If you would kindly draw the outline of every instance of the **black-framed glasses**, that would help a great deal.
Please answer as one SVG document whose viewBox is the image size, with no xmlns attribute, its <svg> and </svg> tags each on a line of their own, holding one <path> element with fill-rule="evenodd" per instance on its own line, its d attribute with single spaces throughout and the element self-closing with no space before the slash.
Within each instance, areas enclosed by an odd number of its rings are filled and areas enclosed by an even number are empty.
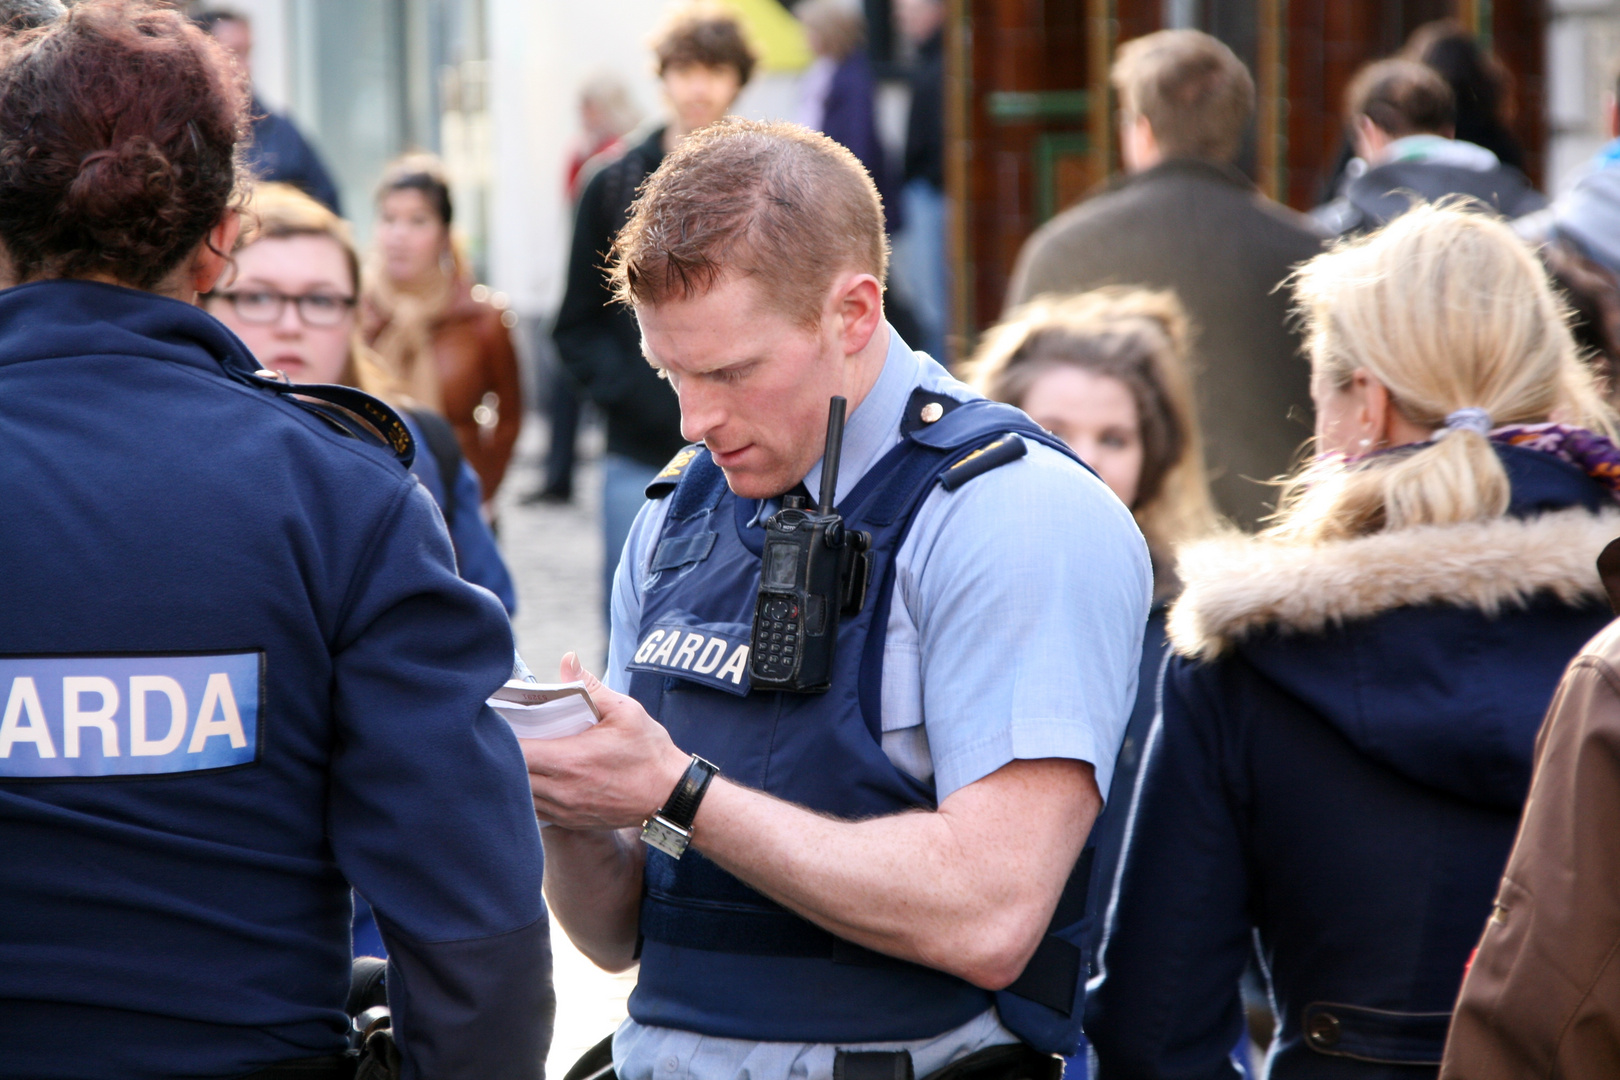
<svg viewBox="0 0 1620 1080">
<path fill-rule="evenodd" d="M 354 298 L 328 293 L 314 293 L 292 296 L 265 289 L 246 289 L 232 292 L 217 292 L 212 295 L 230 302 L 238 318 L 249 324 L 272 324 L 280 321 L 289 302 L 294 304 L 302 322 L 309 327 L 331 327 L 340 324 L 357 302 Z"/>
</svg>

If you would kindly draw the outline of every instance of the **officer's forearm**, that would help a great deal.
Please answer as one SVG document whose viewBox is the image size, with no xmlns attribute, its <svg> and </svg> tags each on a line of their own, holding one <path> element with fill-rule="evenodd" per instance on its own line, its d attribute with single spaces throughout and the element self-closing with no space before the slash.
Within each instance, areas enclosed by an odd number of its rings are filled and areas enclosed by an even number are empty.
<svg viewBox="0 0 1620 1080">
<path fill-rule="evenodd" d="M 1065 881 L 1101 804 L 1089 764 L 1050 759 L 1014 762 L 951 795 L 937 812 L 917 812 L 855 822 L 825 817 L 720 779 L 712 784 L 695 821 L 694 844 L 711 859 L 764 894 L 841 937 L 874 950 L 943 970 L 989 989 L 999 989 L 1017 978 L 1046 930 Z"/>
<path fill-rule="evenodd" d="M 594 963 L 608 971 L 622 971 L 634 964 L 643 864 L 642 846 L 633 831 L 573 831 L 553 827 L 542 830 L 545 850 L 544 894 L 553 912 L 575 946 Z"/>
</svg>

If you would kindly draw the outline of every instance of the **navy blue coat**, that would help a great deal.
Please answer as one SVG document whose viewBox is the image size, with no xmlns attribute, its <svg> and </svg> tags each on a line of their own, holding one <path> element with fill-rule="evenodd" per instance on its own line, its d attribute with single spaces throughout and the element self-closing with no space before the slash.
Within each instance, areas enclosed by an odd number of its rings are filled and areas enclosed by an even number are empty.
<svg viewBox="0 0 1620 1080">
<path fill-rule="evenodd" d="M 542 856 L 520 751 L 511 731 L 483 702 L 512 670 L 512 635 L 499 601 L 456 577 L 448 536 L 426 492 L 385 449 L 345 434 L 293 401 L 251 383 L 251 354 L 200 308 L 115 286 L 76 281 L 32 283 L 0 294 L 0 708 L 0 970 L 0 1078 L 228 1076 L 345 1048 L 351 882 L 374 903 L 392 960 L 387 981 L 408 1077 L 470 1075 L 539 1079 L 550 1027 L 549 945 L 540 889 Z"/>
<path fill-rule="evenodd" d="M 1592 561 L 1620 520 L 1595 516 L 1613 505 L 1604 489 L 1549 454 L 1501 449 L 1514 485 L 1510 517 L 1493 522 L 1360 538 L 1314 548 L 1298 576 L 1260 549 L 1220 567 L 1229 607 L 1204 625 L 1255 617 L 1252 629 L 1231 631 L 1224 652 L 1212 659 L 1171 658 L 1146 753 L 1085 1023 L 1102 1079 L 1233 1077 L 1227 1056 L 1242 1027 L 1238 980 L 1257 942 L 1281 1022 L 1269 1069 L 1271 1078 L 1411 1078 L 1434 1074 L 1466 961 L 1485 924 L 1528 786 L 1535 733 L 1566 663 L 1610 618 Z M 1483 556 L 1519 544 L 1527 534 L 1568 562 L 1567 581 L 1548 580 L 1550 559 L 1524 558 L 1506 569 Z M 1518 574 L 1531 598 L 1491 616 L 1465 599 L 1507 585 Z M 1414 582 L 1400 603 L 1380 603 L 1378 591 L 1397 579 Z M 1206 604 L 1196 564 L 1181 603 Z M 1310 623 L 1309 612 L 1329 615 L 1327 629 Z M 1567 603 L 1537 585 L 1563 587 Z M 1230 600 L 1253 592 L 1247 611 Z"/>
<path fill-rule="evenodd" d="M 252 102 L 252 139 L 245 152 L 246 163 L 262 181 L 287 183 L 297 187 L 338 214 L 342 213 L 339 193 L 320 157 L 290 118 L 270 110 L 255 98 Z"/>
</svg>

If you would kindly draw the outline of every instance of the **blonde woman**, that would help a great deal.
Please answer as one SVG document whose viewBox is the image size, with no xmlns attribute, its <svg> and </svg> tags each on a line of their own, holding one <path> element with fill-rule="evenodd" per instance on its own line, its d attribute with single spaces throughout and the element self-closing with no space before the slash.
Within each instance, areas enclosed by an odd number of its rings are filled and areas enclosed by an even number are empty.
<svg viewBox="0 0 1620 1080">
<path fill-rule="evenodd" d="M 1224 1060 L 1240 1029 L 1238 977 L 1257 945 L 1281 1022 L 1267 1065 L 1270 1078 L 1434 1076 L 1463 970 L 1486 919 L 1526 792 L 1536 731 L 1564 666 L 1610 616 L 1593 560 L 1620 528 L 1613 418 L 1594 390 L 1542 268 L 1503 223 L 1455 209 L 1420 207 L 1374 235 L 1314 259 L 1299 272 L 1295 291 L 1308 333 L 1320 457 L 1288 484 L 1276 519 L 1257 537 L 1214 539 L 1183 549 L 1178 568 L 1185 587 L 1168 620 L 1173 650 L 1146 752 L 1086 1023 L 1104 1077 L 1226 1076 Z"/>
</svg>

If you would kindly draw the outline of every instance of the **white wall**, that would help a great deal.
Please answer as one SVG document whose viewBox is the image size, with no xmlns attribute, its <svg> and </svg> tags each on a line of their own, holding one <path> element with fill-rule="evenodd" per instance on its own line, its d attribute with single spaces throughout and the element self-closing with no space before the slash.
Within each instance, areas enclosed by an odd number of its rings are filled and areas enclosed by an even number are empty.
<svg viewBox="0 0 1620 1080">
<path fill-rule="evenodd" d="M 1601 103 L 1605 94 L 1612 92 L 1620 65 L 1620 0 L 1552 0 L 1547 35 L 1547 99 L 1548 121 L 1547 188 L 1550 194 L 1562 193 L 1575 181 L 1592 155 L 1607 141 L 1602 125 Z"/>
</svg>

